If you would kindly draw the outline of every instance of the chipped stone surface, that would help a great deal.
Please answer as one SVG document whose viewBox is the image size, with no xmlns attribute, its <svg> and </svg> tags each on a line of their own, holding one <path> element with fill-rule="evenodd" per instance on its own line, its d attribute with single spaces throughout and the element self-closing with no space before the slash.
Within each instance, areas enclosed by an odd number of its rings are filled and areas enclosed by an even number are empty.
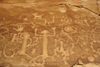
<svg viewBox="0 0 100 67">
<path fill-rule="evenodd" d="M 100 66 L 93 63 L 87 63 L 89 64 L 77 65 L 72 66 L 74 67 L 100 67 Z"/>
<path fill-rule="evenodd" d="M 100 13 L 99 0 L 0 0 L 0 66 L 9 67 L 100 67 Z"/>
</svg>

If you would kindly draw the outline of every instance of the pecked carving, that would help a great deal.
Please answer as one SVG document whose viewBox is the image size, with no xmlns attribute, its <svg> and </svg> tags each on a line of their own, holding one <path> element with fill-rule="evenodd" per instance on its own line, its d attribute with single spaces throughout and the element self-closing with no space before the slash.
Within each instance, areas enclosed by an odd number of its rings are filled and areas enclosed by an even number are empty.
<svg viewBox="0 0 100 67">
<path fill-rule="evenodd" d="M 12 28 L 18 32 L 20 32 L 24 30 L 24 26 L 23 25 L 19 25 L 17 29 L 16 28 Z"/>
<path fill-rule="evenodd" d="M 40 15 L 36 14 L 38 13 L 35 13 L 31 15 L 34 15 L 34 19 L 42 19 L 42 15 L 44 14 Z"/>
<path fill-rule="evenodd" d="M 37 67 L 72 67 L 87 67 L 93 65 L 97 67 L 99 66 L 92 64 L 87 65 L 89 64 L 87 63 L 100 63 L 100 57 L 99 59 L 100 53 L 100 44 L 99 46 L 100 40 L 100 24 L 99 22 L 100 20 L 98 16 L 94 14 L 93 13 L 92 9 L 96 9 L 89 6 L 88 7 L 89 8 L 91 8 L 91 10 L 90 10 L 86 8 L 88 0 L 80 1 L 79 5 L 75 5 L 74 3 L 77 3 L 74 0 L 73 2 L 70 0 L 65 2 L 59 3 L 59 2 L 55 0 L 53 3 L 47 1 L 43 2 L 33 3 L 29 3 L 29 0 L 27 4 L 22 3 L 12 4 L 13 5 L 7 4 L 2 4 L 2 6 L 0 8 L 1 12 L 0 10 L 0 46 L 1 44 L 0 51 L 0 64 L 3 62 L 8 62 L 12 64 L 12 67 Z M 92 5 L 95 7 L 97 6 Z M 82 65 L 77 65 L 80 64 Z M 56 1 L 56 5 L 55 3 Z M 85 4 L 85 8 L 84 6 Z"/>
</svg>

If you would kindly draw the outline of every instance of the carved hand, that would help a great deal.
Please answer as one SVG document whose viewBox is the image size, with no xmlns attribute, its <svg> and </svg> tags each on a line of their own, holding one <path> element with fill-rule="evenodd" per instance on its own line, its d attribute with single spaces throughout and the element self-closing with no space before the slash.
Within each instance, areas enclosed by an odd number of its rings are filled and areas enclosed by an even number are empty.
<svg viewBox="0 0 100 67">
<path fill-rule="evenodd" d="M 22 25 L 19 26 L 18 27 L 17 25 L 18 29 L 14 28 L 13 29 L 19 32 L 23 31 L 24 30 L 24 26 Z"/>
</svg>

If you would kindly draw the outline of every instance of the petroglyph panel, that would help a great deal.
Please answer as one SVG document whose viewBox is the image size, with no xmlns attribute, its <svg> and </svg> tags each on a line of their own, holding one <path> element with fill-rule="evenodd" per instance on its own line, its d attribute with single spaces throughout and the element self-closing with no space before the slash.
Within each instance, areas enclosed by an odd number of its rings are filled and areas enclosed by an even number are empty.
<svg viewBox="0 0 100 67">
<path fill-rule="evenodd" d="M 100 20 L 99 3 L 95 1 L 92 1 L 98 4 L 96 5 L 95 3 L 96 8 L 88 6 L 87 7 L 87 3 L 89 3 L 89 0 L 79 0 L 78 2 L 75 0 L 76 1 L 68 0 L 55 1 L 51 0 L 50 2 L 46 0 L 42 1 L 43 0 L 38 1 L 34 0 L 16 1 L 17 0 L 11 1 L 12 0 L 7 1 L 5 0 L 3 1 L 4 0 L 0 1 L 0 66 L 9 67 L 93 67 L 91 66 L 100 67 Z M 29 2 L 33 1 L 32 2 L 32 3 Z"/>
</svg>

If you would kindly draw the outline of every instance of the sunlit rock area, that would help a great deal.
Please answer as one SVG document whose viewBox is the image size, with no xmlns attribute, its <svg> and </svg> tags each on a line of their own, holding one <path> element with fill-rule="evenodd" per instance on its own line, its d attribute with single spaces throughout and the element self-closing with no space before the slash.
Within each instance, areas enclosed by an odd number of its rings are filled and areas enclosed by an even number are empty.
<svg viewBox="0 0 100 67">
<path fill-rule="evenodd" d="M 100 67 L 100 0 L 0 0 L 0 67 Z"/>
</svg>

